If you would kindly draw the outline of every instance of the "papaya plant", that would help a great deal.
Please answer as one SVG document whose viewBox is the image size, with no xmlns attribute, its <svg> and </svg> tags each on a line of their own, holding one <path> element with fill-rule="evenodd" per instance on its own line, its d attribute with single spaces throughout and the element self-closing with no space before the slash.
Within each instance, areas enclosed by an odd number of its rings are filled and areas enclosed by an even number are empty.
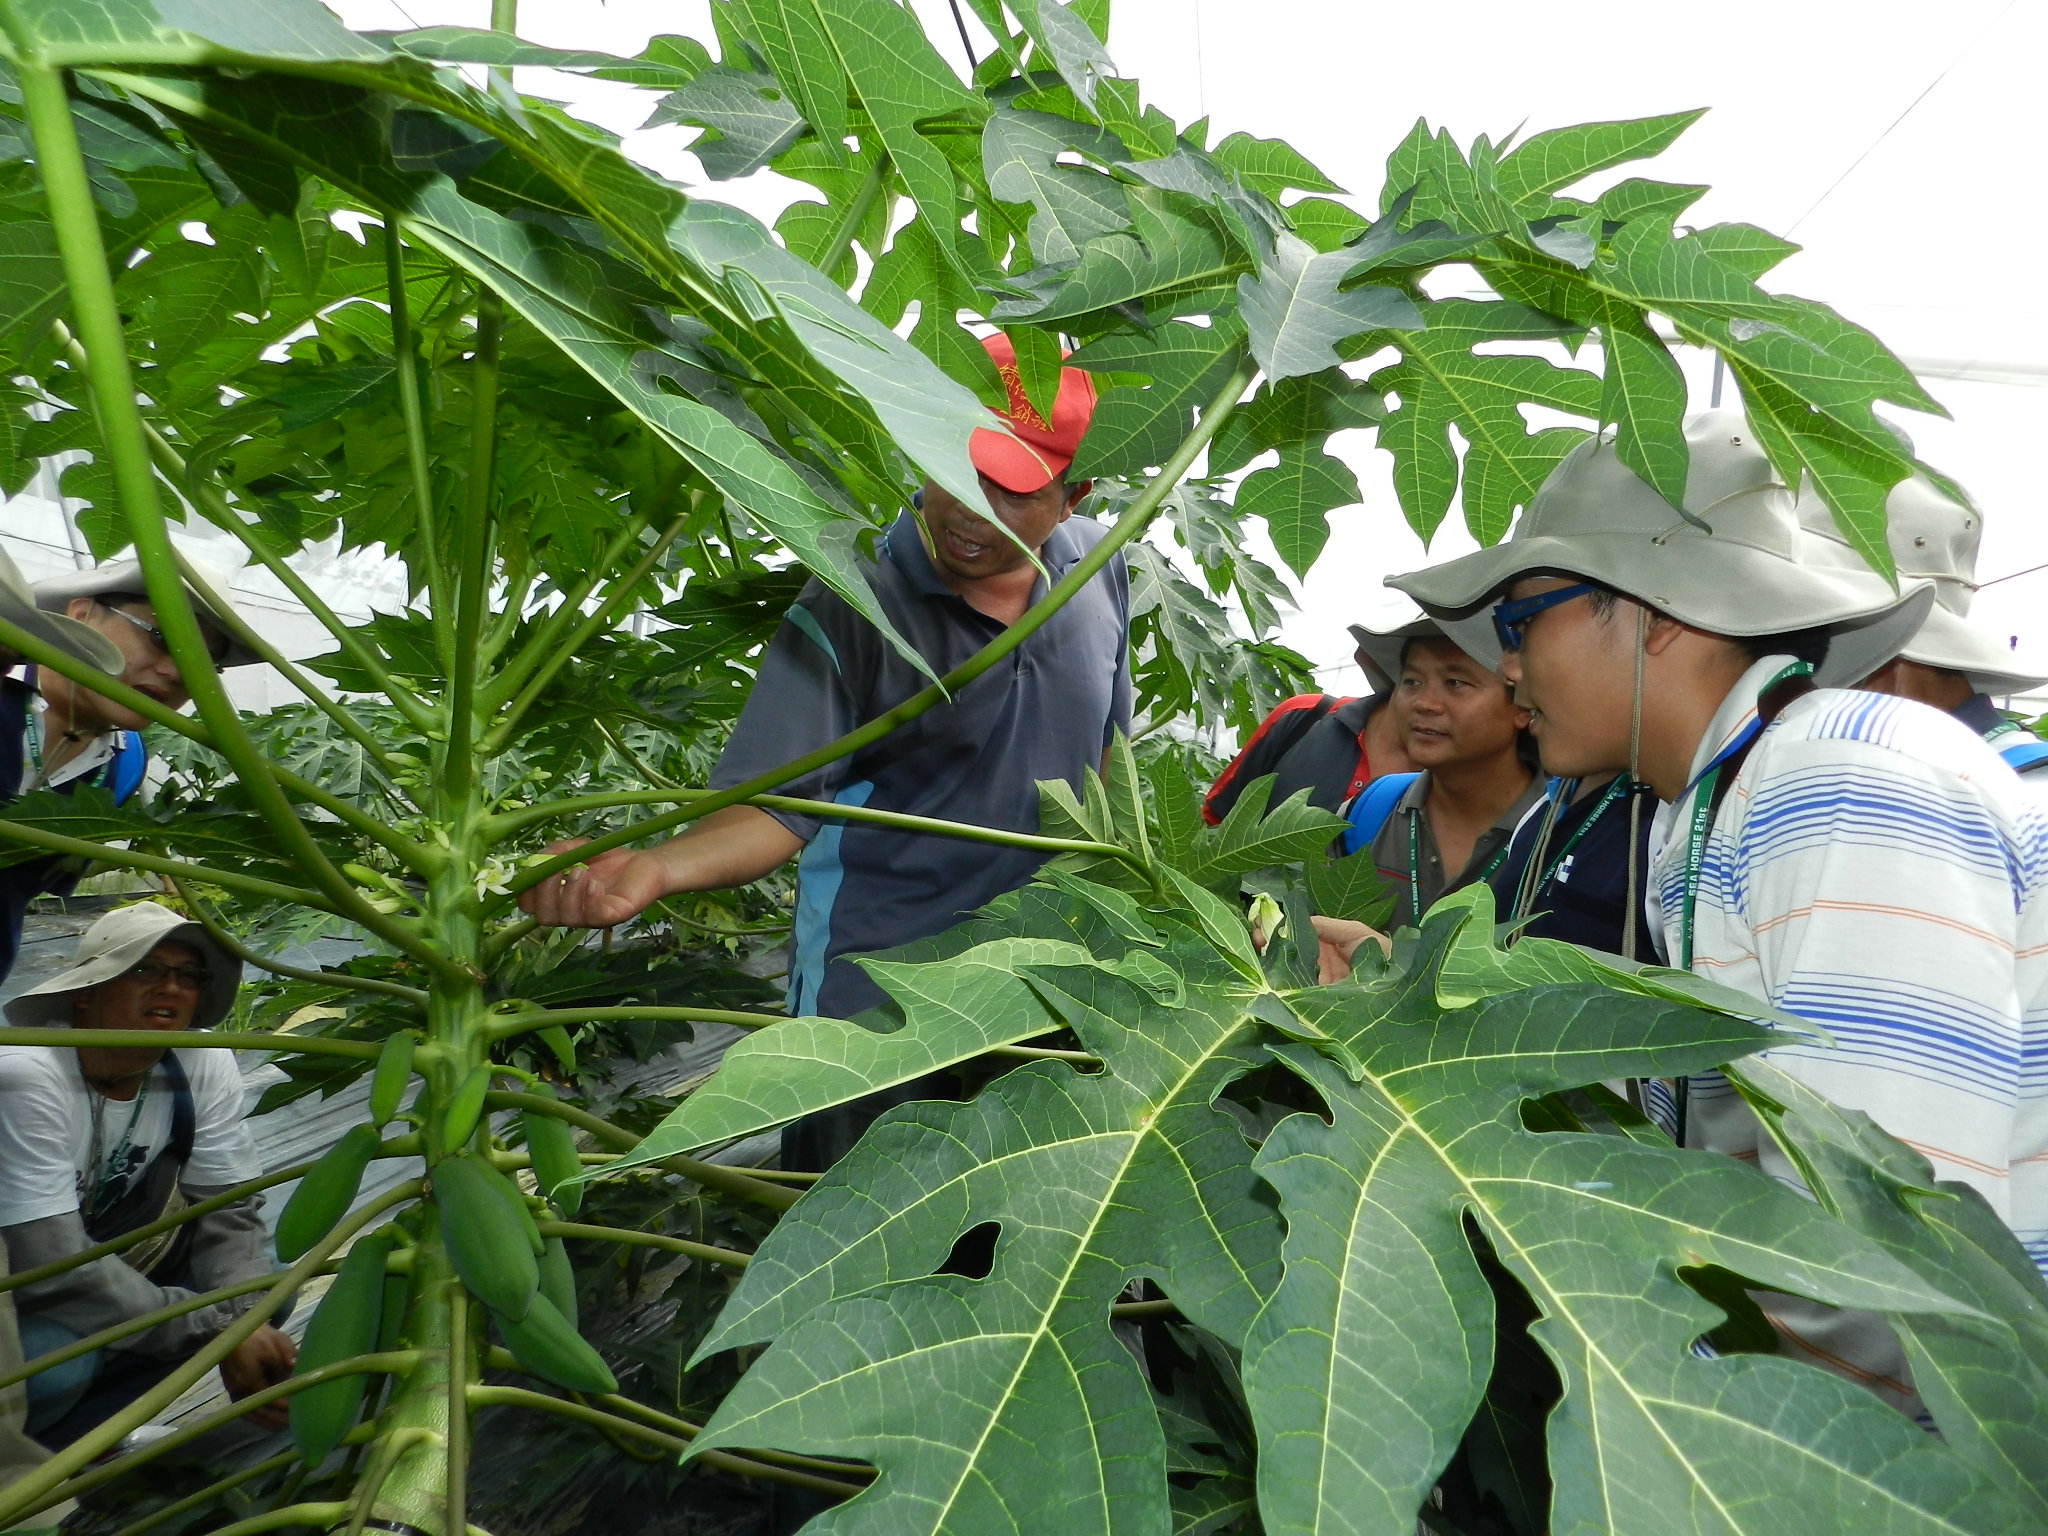
<svg viewBox="0 0 2048 1536">
<path fill-rule="evenodd" d="M 784 799 L 778 785 L 873 742 L 999 663 L 1111 559 L 1132 565 L 1148 723 L 1248 723 L 1306 672 L 1273 637 L 1281 580 L 1242 550 L 1254 518 L 1299 576 L 1359 487 L 1328 438 L 1371 427 L 1411 524 L 1429 535 L 1455 503 L 1488 540 L 1588 429 L 1675 501 L 1685 473 L 1683 379 L 1652 317 L 1725 358 L 1774 463 L 1813 478 L 1856 546 L 1882 563 L 1884 491 L 1916 466 L 1875 406 L 1939 409 L 1881 343 L 1822 305 L 1758 286 L 1792 246 L 1748 225 L 1680 226 L 1701 189 L 1633 178 L 1575 197 L 1583 180 L 1663 150 L 1696 113 L 1460 145 L 1423 123 L 1394 150 L 1375 206 L 1358 205 L 1287 144 L 1170 121 L 1107 58 L 1102 4 L 970 0 L 999 43 L 964 81 L 892 0 L 717 0 L 712 38 L 658 37 L 635 59 L 528 44 L 501 0 L 489 28 L 355 34 L 311 0 L 0 0 L 0 345 L 7 353 L 0 488 L 59 452 L 97 553 L 132 543 L 197 710 L 177 715 L 0 623 L 0 642 L 137 710 L 171 740 L 179 790 L 149 808 L 43 793 L 6 807 L 0 841 L 153 874 L 270 976 L 245 1025 L 321 1002 L 326 1024 L 213 1031 L 192 1046 L 272 1052 L 302 1093 L 370 1077 L 367 1116 L 304 1175 L 278 1226 L 281 1272 L 237 1323 L 126 1410 L 0 1494 L 0 1523 L 117 1481 L 262 1400 L 291 1400 L 293 1446 L 134 1524 L 181 1519 L 240 1488 L 276 1492 L 210 1529 L 472 1530 L 474 1417 L 517 1410 L 809 1492 L 837 1532 L 1468 1532 L 2027 1532 L 2048 1513 L 2032 1386 L 2048 1368 L 2048 1290 L 1989 1213 L 1880 1133 L 1755 1071 L 1738 1079 L 1810 1174 L 1813 1201 L 1663 1140 L 1598 1083 L 1722 1065 L 1800 1024 L 1678 973 L 1629 971 L 1550 943 L 1498 947 L 1484 895 L 1456 894 L 1346 985 L 1316 988 L 1311 913 L 1368 910 L 1370 871 L 1323 857 L 1333 818 L 1254 788 L 1211 830 L 1171 747 L 1045 792 L 1033 835 Z M 974 338 L 994 325 L 1013 339 L 1027 396 L 1048 400 L 1065 350 L 1102 390 L 1080 460 L 1108 535 L 980 655 L 819 753 L 717 794 L 699 787 L 759 650 L 805 579 L 821 581 L 903 648 L 863 575 L 864 551 L 922 480 L 978 495 L 965 445 L 1003 391 Z M 572 832 L 620 847 L 742 802 L 1041 850 L 1041 877 L 945 935 L 866 962 L 893 1002 L 859 1021 L 782 1017 L 668 950 L 607 969 L 605 941 L 534 932 L 515 899 L 577 858 L 544 847 Z M 568 1245 L 656 1249 L 736 1280 L 690 1327 L 734 1386 L 697 1418 L 631 1395 L 581 1331 Z M 178 522 L 247 551 L 332 634 L 333 652 L 298 664 L 244 635 L 309 701 L 261 719 L 234 710 L 179 592 Z M 514 89 L 526 65 L 641 87 L 717 181 L 771 171 L 815 188 L 773 227 L 654 176 L 558 105 Z M 1936 1439 L 1833 1376 L 1758 1349 L 1755 1287 L 1893 1316 L 1930 1382 Z M 714 1024 L 753 1031 L 655 1126 L 573 1093 L 592 1030 Z M 97 1460 L 325 1272 L 294 1378 L 112 1463 Z M 897 1109 L 816 1182 L 698 1154 L 956 1063 L 980 1091 Z M 403 613 L 344 623 L 291 560 L 327 540 L 396 556 L 417 601 Z M 624 1178 L 753 1214 L 755 1251 L 585 1216 Z M 314 970 L 266 958 L 256 936 L 317 928 L 358 940 L 359 958 Z M 660 923 L 723 942 L 773 922 L 764 901 L 665 911 Z M 420 1155 L 426 1176 L 357 1201 L 370 1162 Z M 1430 277 L 1476 270 L 1488 296 L 1437 298 Z M 1528 407 L 1589 423 L 1529 430 Z"/>
</svg>

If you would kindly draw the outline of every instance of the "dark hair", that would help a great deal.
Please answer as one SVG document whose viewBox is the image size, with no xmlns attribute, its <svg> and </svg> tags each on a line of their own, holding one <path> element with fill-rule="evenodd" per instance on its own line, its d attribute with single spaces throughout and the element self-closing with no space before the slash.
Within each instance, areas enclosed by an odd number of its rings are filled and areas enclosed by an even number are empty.
<svg viewBox="0 0 2048 1536">
<path fill-rule="evenodd" d="M 1751 663 L 1772 655 L 1789 655 L 1818 669 L 1825 660 L 1831 638 L 1829 630 L 1824 627 L 1811 627 L 1805 629 L 1754 636 L 1721 636 Z M 1620 594 L 1609 588 L 1597 586 L 1586 598 L 1590 607 L 1604 622 L 1615 612 Z M 1660 610 L 1645 604 L 1653 616 L 1663 616 Z"/>
</svg>

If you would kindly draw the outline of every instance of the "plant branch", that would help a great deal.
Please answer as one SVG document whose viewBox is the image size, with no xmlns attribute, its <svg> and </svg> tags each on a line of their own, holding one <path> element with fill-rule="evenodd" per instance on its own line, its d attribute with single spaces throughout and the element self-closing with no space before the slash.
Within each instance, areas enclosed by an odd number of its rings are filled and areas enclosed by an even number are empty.
<svg viewBox="0 0 2048 1536">
<path fill-rule="evenodd" d="M 688 522 L 688 514 L 674 518 L 631 569 L 611 585 L 605 597 L 552 652 L 544 655 L 539 667 L 504 712 L 484 743 L 485 752 L 498 751 L 558 672 L 595 633 L 615 623 L 625 607 L 637 594 L 641 583 L 667 553 Z"/>
<path fill-rule="evenodd" d="M 1143 870 L 1143 860 L 1129 850 L 1095 841 L 1059 838 L 864 807 L 766 794 L 749 797 L 745 803 L 767 809 L 888 827 L 896 830 L 1041 851 L 1051 854 L 1071 853 L 1113 857 Z M 656 804 L 707 797 L 715 792 L 646 790 L 573 797 L 540 803 L 503 814 L 494 821 L 513 824 L 512 831 L 561 815 L 613 805 Z"/>
<path fill-rule="evenodd" d="M 133 1246 L 163 1232 L 172 1230 L 269 1188 L 303 1176 L 313 1166 L 312 1159 L 282 1168 L 187 1206 L 181 1210 L 79 1252 L 29 1269 L 0 1276 L 0 1294 L 59 1275 Z"/>
<path fill-rule="evenodd" d="M 470 1389 L 469 1400 L 476 1405 L 523 1407 L 549 1413 L 658 1445 L 681 1454 L 689 1452 L 690 1440 L 596 1408 L 516 1387 L 481 1386 Z M 700 1460 L 727 1470 L 807 1488 L 817 1492 L 849 1497 L 861 1491 L 863 1486 L 726 1452 L 710 1451 L 697 1454 Z"/>
<path fill-rule="evenodd" d="M 95 842 L 35 828 L 0 817 L 0 837 L 54 852 L 168 876 L 193 879 L 268 899 L 311 907 L 345 916 L 319 892 L 134 850 L 114 848 Z"/>
<path fill-rule="evenodd" d="M 886 184 L 891 162 L 887 151 L 877 149 L 875 162 L 865 175 L 826 247 L 814 264 L 819 270 L 830 276 L 851 251 L 855 239 L 870 215 Z"/>
<path fill-rule="evenodd" d="M 149 1029 L 123 1030 L 61 1027 L 44 1029 L 8 1027 L 4 1036 L 4 1044 L 52 1047 L 91 1046 L 119 1049 L 173 1048 L 178 1050 L 214 1048 L 219 1049 L 288 1051 L 375 1060 L 381 1049 L 375 1044 L 277 1032 L 187 1031 L 167 1039 L 168 1031 Z"/>
<path fill-rule="evenodd" d="M 656 1165 L 689 1178 L 705 1186 L 781 1211 L 793 1206 L 798 1196 L 789 1190 L 753 1178 L 742 1171 L 679 1155 L 659 1160 Z M 485 1095 L 486 1106 L 544 1113 L 586 1131 L 599 1141 L 628 1152 L 639 1145 L 643 1138 L 568 1104 L 536 1095 L 512 1091 L 492 1090 Z"/>
<path fill-rule="evenodd" d="M 453 609 L 441 556 L 421 389 L 420 370 L 405 284 L 403 250 L 396 214 L 386 212 L 384 219 L 387 295 L 400 402 L 415 509 L 415 517 L 436 647 L 444 672 L 452 672 L 456 662 L 451 621 Z"/>
<path fill-rule="evenodd" d="M 523 1012 L 502 1018 L 488 1026 L 490 1038 L 500 1040 L 559 1025 L 614 1022 L 675 1022 L 724 1024 L 747 1029 L 764 1028 L 787 1020 L 788 1015 L 700 1008 L 624 1006 L 620 1007 L 579 1008 Z"/>
<path fill-rule="evenodd" d="M 10 1522 L 118 1444 L 135 1429 L 148 1422 L 214 1368 L 266 1322 L 276 1309 L 360 1230 L 397 1204 L 418 1195 L 421 1181 L 410 1180 L 388 1189 L 345 1217 L 295 1264 L 281 1274 L 248 1311 L 150 1389 L 0 1492 L 0 1524 Z M 283 1394 L 293 1382 L 284 1383 L 242 1401 L 252 1408 Z M 166 1449 L 179 1437 L 171 1436 L 151 1447 L 151 1453 Z M 367 1356 L 341 1364 L 355 1366 L 376 1357 Z M 310 1382 L 309 1378 L 294 1378 L 301 1386 Z M 239 1405 L 232 1418 L 247 1410 Z"/>
<path fill-rule="evenodd" d="M 308 1527 L 324 1530 L 348 1513 L 347 1502 L 325 1502 L 309 1502 L 291 1505 L 214 1529 L 207 1536 L 255 1536 L 259 1533 L 294 1527 Z"/>
<path fill-rule="evenodd" d="M 295 570 L 264 543 L 212 482 L 192 475 L 182 454 L 146 419 L 143 426 L 157 464 L 167 477 L 208 514 L 211 522 L 236 536 L 253 557 L 272 573 L 332 636 L 340 648 L 365 671 L 416 729 L 425 729 L 433 722 L 426 702 L 389 672 L 382 658 L 320 596 Z"/>
<path fill-rule="evenodd" d="M 465 799 L 476 774 L 472 750 L 480 730 L 478 672 L 482 662 L 474 647 L 481 630 L 490 581 L 498 393 L 504 302 L 494 289 L 479 284 L 471 386 L 470 458 L 464 510 L 456 531 L 455 652 L 451 671 L 441 776 L 455 802 Z"/>
<path fill-rule="evenodd" d="M 617 830 L 527 868 L 513 880 L 507 903 L 523 890 L 610 849 L 688 824 L 728 805 L 750 801 L 883 738 L 903 724 L 947 700 L 1012 653 L 1049 620 L 1127 544 L 1140 535 L 1156 517 L 1168 495 L 1232 413 L 1256 372 L 1248 362 L 1237 367 L 1205 408 L 1195 428 L 1103 537 L 1012 626 L 940 680 L 859 728 L 806 755 L 663 816 Z"/>
<path fill-rule="evenodd" d="M 581 645 L 583 635 L 570 642 L 563 638 L 576 622 L 586 600 L 648 524 L 646 518 L 629 515 L 587 572 L 561 591 L 562 601 L 542 619 L 518 654 L 509 660 L 483 690 L 486 708 L 497 708 L 521 692 L 529 678 Z"/>
<path fill-rule="evenodd" d="M 448 1396 L 448 1417 L 444 1455 L 446 1528 L 459 1531 L 467 1529 L 469 1453 L 467 1398 L 471 1327 L 467 1292 L 459 1285 L 449 1290 L 448 1361 L 446 1388 Z"/>
<path fill-rule="evenodd" d="M 176 877 L 167 877 L 175 893 L 217 945 L 236 958 L 287 979 L 395 996 L 423 1006 L 427 999 L 426 991 L 382 978 L 358 977 L 330 971 L 314 971 L 292 966 L 257 953 L 238 940 L 184 883 Z"/>
<path fill-rule="evenodd" d="M 542 1235 L 610 1242 L 634 1246 L 645 1246 L 683 1255 L 732 1268 L 745 1268 L 751 1261 L 751 1256 L 745 1253 L 657 1233 L 587 1224 L 544 1220 L 537 1224 Z M 0 1379 L 0 1387 L 9 1384 Z"/>
</svg>

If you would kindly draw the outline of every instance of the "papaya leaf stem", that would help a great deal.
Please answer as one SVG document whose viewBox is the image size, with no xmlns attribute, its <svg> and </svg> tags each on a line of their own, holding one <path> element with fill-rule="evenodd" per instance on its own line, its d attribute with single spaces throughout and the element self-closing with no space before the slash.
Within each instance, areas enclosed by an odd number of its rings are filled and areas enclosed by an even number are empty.
<svg viewBox="0 0 2048 1536">
<path fill-rule="evenodd" d="M 678 1155 L 653 1164 L 689 1178 L 705 1186 L 781 1211 L 795 1205 L 797 1193 L 751 1177 L 743 1171 Z M 536 1095 L 495 1089 L 484 1096 L 487 1107 L 516 1109 L 549 1115 L 589 1132 L 596 1140 L 629 1152 L 643 1138 L 566 1103 Z"/>
<path fill-rule="evenodd" d="M 743 1268 L 751 1262 L 751 1255 L 745 1253 L 657 1233 L 581 1223 L 543 1220 L 537 1224 L 543 1237 L 575 1238 L 654 1248 L 734 1268 Z"/>
</svg>

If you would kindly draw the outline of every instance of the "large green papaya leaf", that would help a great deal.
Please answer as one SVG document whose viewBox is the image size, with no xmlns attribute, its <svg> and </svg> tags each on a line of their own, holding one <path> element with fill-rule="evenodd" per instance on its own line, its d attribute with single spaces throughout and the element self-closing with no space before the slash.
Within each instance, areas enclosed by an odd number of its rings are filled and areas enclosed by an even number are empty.
<svg viewBox="0 0 2048 1536">
<path fill-rule="evenodd" d="M 1729 1074 L 1823 1205 L 1928 1283 L 1976 1308 L 1976 1313 L 1898 1313 L 1889 1318 L 1910 1360 L 1912 1380 L 1949 1446 L 2029 1513 L 2035 1528 L 2048 1528 L 2048 1324 L 2048 1286 L 2032 1257 L 1974 1189 L 1937 1179 L 1923 1156 L 1884 1132 L 1867 1115 L 1831 1104 L 1764 1059 L 1752 1059 L 1733 1066 Z"/>
<path fill-rule="evenodd" d="M 1161 1536 L 1169 1530 L 1164 1434 L 1137 1363 L 1109 1328 L 1109 1306 L 1132 1278 L 1153 1277 L 1193 1320 L 1227 1341 L 1240 1341 L 1274 1279 L 1280 1230 L 1250 1168 L 1251 1150 L 1236 1120 L 1211 1102 L 1233 1079 L 1263 1061 L 1246 981 L 1176 921 L 1166 946 L 1133 970 L 1097 964 L 1024 967 L 1033 985 L 1105 1064 L 1097 1073 L 1041 1062 L 1004 1077 L 969 1104 L 914 1104 L 887 1117 L 786 1216 L 759 1252 L 704 1347 L 706 1352 L 774 1340 L 694 1445 L 777 1445 L 871 1460 L 880 1471 L 874 1487 L 833 1515 L 838 1530 L 896 1535 L 1000 1529 Z M 963 1235 L 990 1222 L 999 1227 L 986 1279 L 936 1274 Z"/>
<path fill-rule="evenodd" d="M 1402 360 L 1377 371 L 1369 382 L 1374 390 L 1400 396 L 1378 429 L 1377 445 L 1393 454 L 1395 489 L 1409 523 L 1425 540 L 1435 533 L 1460 483 L 1467 527 L 1484 544 L 1505 535 L 1517 507 L 1523 505 L 1584 432 L 1556 426 L 1531 432 L 1520 408 L 1525 400 L 1591 419 L 1600 411 L 1602 383 L 1597 375 L 1528 356 L 1478 354 L 1473 348 L 1486 341 L 1548 338 L 1571 333 L 1575 328 L 1522 305 L 1451 299 L 1425 304 L 1423 330 L 1388 333 L 1385 339 L 1403 352 Z M 1468 446 L 1461 466 L 1449 435 L 1454 424 Z"/>
<path fill-rule="evenodd" d="M 1489 901 L 1432 910 L 1408 962 L 1368 982 L 1297 995 L 1290 1001 L 1330 1042 L 1276 1050 L 1322 1096 L 1329 1117 L 1298 1115 L 1277 1126 L 1258 1158 L 1290 1224 L 1284 1276 L 1246 1344 L 1246 1384 L 1259 1430 L 1261 1516 L 1268 1531 L 1403 1533 L 1480 1402 L 1492 1354 L 1493 1303 L 1466 1231 L 1471 1222 L 1537 1306 L 1534 1334 L 1562 1375 L 1566 1394 L 1551 1419 L 1552 1530 L 1621 1536 L 1806 1531 L 1815 1507 L 1877 1511 L 1873 1528 L 1899 1532 L 2019 1531 L 2018 1510 L 1946 1448 L 1856 1386 L 1810 1367 L 1775 1357 L 1698 1358 L 1692 1347 L 1722 1316 L 1680 1274 L 1710 1264 L 1774 1288 L 1840 1305 L 1918 1314 L 1966 1314 L 1971 1308 L 1808 1201 L 1735 1161 L 1617 1135 L 1537 1134 L 1521 1120 L 1525 1099 L 1603 1078 L 1686 1072 L 1761 1047 L 1770 1032 L 1727 1013 L 1547 979 L 1542 951 L 1518 985 L 1516 951 L 1463 974 L 1494 973 L 1489 996 L 1445 1008 L 1438 982 L 1459 951 L 1492 951 Z"/>
</svg>

